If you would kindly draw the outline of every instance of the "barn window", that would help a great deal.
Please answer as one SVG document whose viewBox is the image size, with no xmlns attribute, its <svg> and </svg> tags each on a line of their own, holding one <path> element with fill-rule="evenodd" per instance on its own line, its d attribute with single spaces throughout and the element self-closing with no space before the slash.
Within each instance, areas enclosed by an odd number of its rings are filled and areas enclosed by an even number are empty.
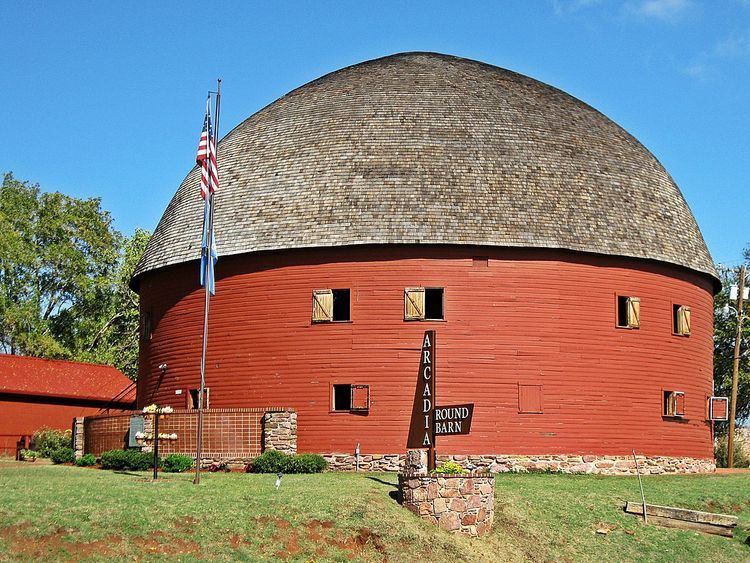
<svg viewBox="0 0 750 563">
<path fill-rule="evenodd" d="M 199 409 L 199 389 L 189 389 L 186 396 L 188 409 Z M 210 408 L 210 388 L 205 387 L 204 390 L 204 408 L 206 409 Z"/>
<path fill-rule="evenodd" d="M 414 288 L 406 288 L 404 294 L 404 320 L 444 320 L 444 288 L 431 288 L 418 287 Z"/>
<path fill-rule="evenodd" d="M 542 385 L 538 385 L 518 384 L 518 409 L 519 413 L 539 414 L 543 413 L 542 402 Z"/>
<path fill-rule="evenodd" d="M 640 328 L 640 297 L 617 296 L 617 326 L 623 328 Z"/>
<path fill-rule="evenodd" d="M 351 319 L 350 312 L 350 289 L 326 289 L 313 291 L 312 308 L 312 321 L 317 323 L 322 322 L 335 322 L 348 321 Z"/>
<path fill-rule="evenodd" d="M 332 411 L 368 411 L 370 406 L 370 396 L 369 385 L 353 384 L 334 384 L 332 396 Z"/>
<path fill-rule="evenodd" d="M 141 314 L 141 340 L 146 341 L 150 340 L 152 335 L 152 320 L 150 311 L 143 311 Z"/>
<path fill-rule="evenodd" d="M 672 312 L 673 332 L 676 335 L 685 336 L 689 336 L 691 332 L 691 309 L 687 306 L 674 304 Z"/>
<path fill-rule="evenodd" d="M 681 391 L 663 391 L 663 416 L 668 417 L 683 417 L 685 414 L 685 394 Z"/>
</svg>

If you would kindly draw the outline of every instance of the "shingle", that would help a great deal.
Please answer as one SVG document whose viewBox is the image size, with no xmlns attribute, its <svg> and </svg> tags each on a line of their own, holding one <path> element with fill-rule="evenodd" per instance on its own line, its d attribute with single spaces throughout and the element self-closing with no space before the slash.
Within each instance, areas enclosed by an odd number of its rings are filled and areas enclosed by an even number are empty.
<svg viewBox="0 0 750 563">
<path fill-rule="evenodd" d="M 555 248 L 650 259 L 676 264 L 716 277 L 713 263 L 694 218 L 676 184 L 654 156 L 626 131 L 587 104 L 557 89 L 523 75 L 475 61 L 431 53 L 404 53 L 358 64 L 324 76 L 287 94 L 238 125 L 219 143 L 221 190 L 216 196 L 215 227 L 221 256 L 266 250 L 388 243 L 452 244 Z M 197 169 L 190 171 L 166 209 L 135 274 L 199 258 L 202 211 Z"/>
</svg>

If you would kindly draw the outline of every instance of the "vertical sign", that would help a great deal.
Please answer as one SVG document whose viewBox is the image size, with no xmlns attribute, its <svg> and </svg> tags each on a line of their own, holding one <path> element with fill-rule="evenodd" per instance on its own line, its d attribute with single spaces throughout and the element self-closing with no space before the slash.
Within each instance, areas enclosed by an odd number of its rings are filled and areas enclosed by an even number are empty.
<svg viewBox="0 0 750 563">
<path fill-rule="evenodd" d="M 424 332 L 421 350 L 420 364 L 409 432 L 407 448 L 429 448 L 428 461 L 431 469 L 434 463 L 434 446 L 435 442 L 434 423 L 435 401 L 435 330 Z"/>
</svg>

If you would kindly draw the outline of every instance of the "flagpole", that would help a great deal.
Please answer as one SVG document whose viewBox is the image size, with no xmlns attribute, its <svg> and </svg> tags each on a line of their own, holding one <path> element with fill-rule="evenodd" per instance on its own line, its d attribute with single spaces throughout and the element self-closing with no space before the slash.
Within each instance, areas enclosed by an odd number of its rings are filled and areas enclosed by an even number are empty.
<svg viewBox="0 0 750 563">
<path fill-rule="evenodd" d="M 203 274 L 205 294 L 202 351 L 200 369 L 200 384 L 198 400 L 198 418 L 196 448 L 196 455 L 194 484 L 200 484 L 200 470 L 202 451 L 204 416 L 205 373 L 208 333 L 211 286 L 216 282 L 209 277 L 213 271 L 212 263 L 213 257 L 213 219 L 214 215 L 213 194 L 211 187 L 212 176 L 209 161 L 207 204 L 209 208 L 208 221 L 207 243 L 205 248 L 201 250 L 207 254 L 202 262 L 204 269 Z M 218 159 L 218 139 L 221 80 L 219 78 L 215 106 L 216 120 L 213 137 L 213 141 L 216 148 L 216 154 Z M 211 139 L 207 139 L 207 143 L 211 144 Z M 210 154 L 208 157 L 210 162 Z"/>
</svg>

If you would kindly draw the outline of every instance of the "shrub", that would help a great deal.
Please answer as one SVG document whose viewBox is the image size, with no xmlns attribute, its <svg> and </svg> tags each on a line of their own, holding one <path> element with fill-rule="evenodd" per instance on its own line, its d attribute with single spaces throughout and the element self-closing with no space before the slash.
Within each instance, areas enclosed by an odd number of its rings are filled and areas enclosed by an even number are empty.
<svg viewBox="0 0 750 563">
<path fill-rule="evenodd" d="M 246 471 L 258 473 L 318 473 L 322 471 L 326 468 L 327 464 L 324 458 L 317 454 L 290 455 L 274 450 L 269 450 L 257 457 L 246 467 Z"/>
<path fill-rule="evenodd" d="M 162 462 L 162 467 L 165 472 L 178 473 L 184 472 L 193 467 L 193 459 L 189 456 L 181 454 L 169 454 Z"/>
<path fill-rule="evenodd" d="M 43 427 L 34 433 L 32 439 L 37 455 L 44 457 L 51 457 L 51 453 L 62 448 L 68 448 L 72 447 L 72 432 L 69 430 L 63 431 L 47 427 Z"/>
<path fill-rule="evenodd" d="M 102 469 L 146 471 L 153 466 L 153 454 L 136 450 L 110 450 L 102 454 L 101 459 Z"/>
<path fill-rule="evenodd" d="M 23 449 L 21 450 L 20 451 L 20 459 L 24 461 L 35 461 L 37 457 L 37 453 L 36 452 L 32 450 Z"/>
<path fill-rule="evenodd" d="M 89 453 L 84 455 L 80 458 L 75 461 L 75 464 L 80 467 L 88 467 L 96 465 L 96 459 L 94 455 Z"/>
<path fill-rule="evenodd" d="M 327 467 L 327 463 L 321 455 L 308 453 L 295 456 L 289 456 L 287 471 L 287 473 L 320 473 Z"/>
<path fill-rule="evenodd" d="M 459 464 L 455 462 L 451 461 L 446 461 L 441 464 L 434 469 L 431 473 L 454 474 L 459 475 L 468 473 L 469 472 Z"/>
<path fill-rule="evenodd" d="M 68 463 L 72 463 L 75 461 L 75 457 L 74 450 L 70 447 L 62 447 L 52 451 L 49 456 L 53 463 L 57 464 Z"/>
<path fill-rule="evenodd" d="M 715 456 L 715 462 L 718 467 L 727 467 L 728 463 L 728 443 L 727 434 L 716 439 L 714 448 Z M 745 448 L 742 440 L 735 439 L 733 446 L 734 454 L 734 468 L 750 467 L 750 459 Z"/>
</svg>

